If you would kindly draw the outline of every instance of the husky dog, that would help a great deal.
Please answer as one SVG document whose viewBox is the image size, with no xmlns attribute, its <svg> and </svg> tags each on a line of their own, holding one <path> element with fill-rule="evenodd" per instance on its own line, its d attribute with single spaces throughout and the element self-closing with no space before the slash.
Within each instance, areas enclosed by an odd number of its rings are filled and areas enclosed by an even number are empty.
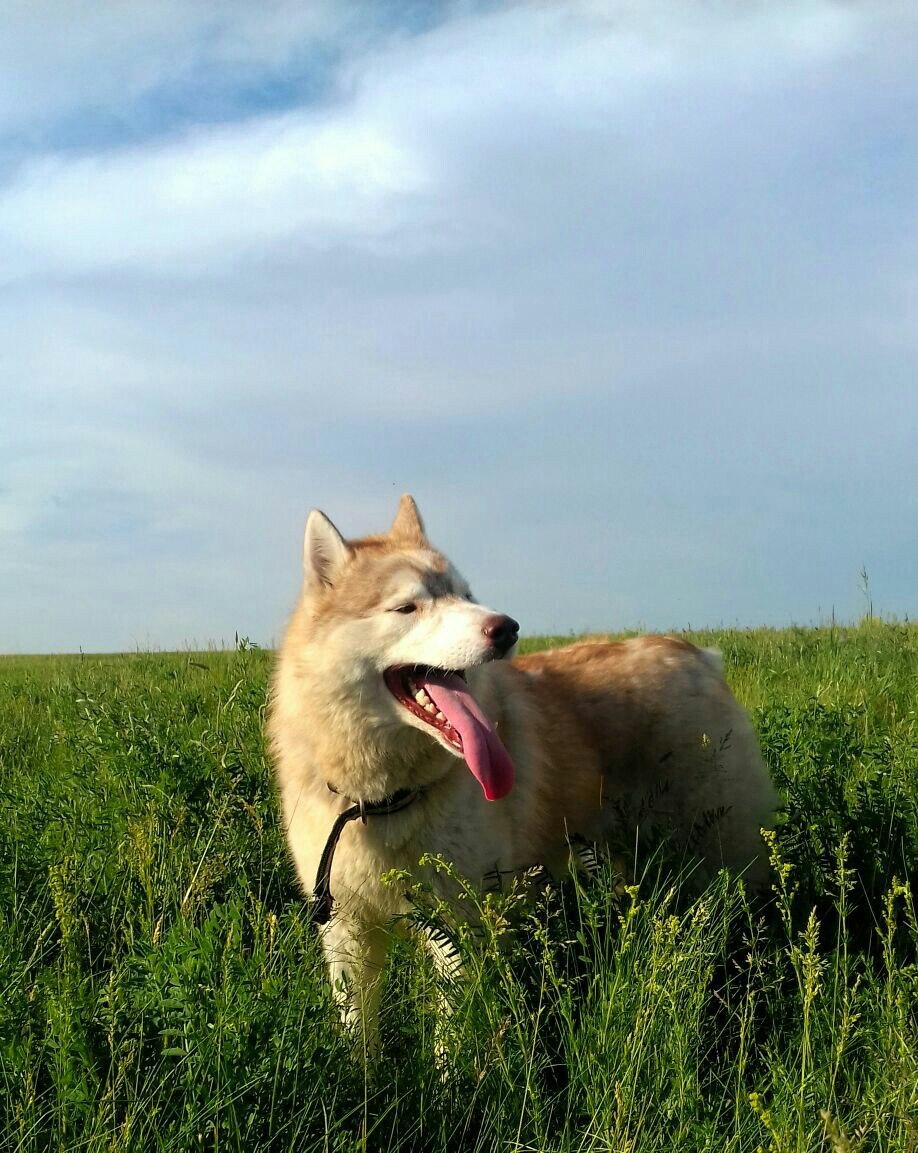
<svg viewBox="0 0 918 1153">
<path fill-rule="evenodd" d="M 749 720 L 722 679 L 718 655 L 672 637 L 648 636 L 616 643 L 586 642 L 506 661 L 518 638 L 518 622 L 477 603 L 461 574 L 429 541 L 413 497 L 404 495 L 389 533 L 346 541 L 323 512 L 311 511 L 305 530 L 303 589 L 278 654 L 268 724 L 289 845 L 305 892 L 318 900 L 324 886 L 323 947 L 345 1020 L 362 1026 L 367 1049 L 375 1046 L 377 1008 L 391 922 L 410 912 L 404 893 L 381 878 L 396 867 L 422 875 L 417 863 L 426 852 L 444 857 L 473 882 L 540 864 L 556 874 L 568 869 L 572 839 L 605 844 L 628 812 L 636 825 L 661 824 L 688 843 L 709 869 L 726 865 L 761 885 L 767 874 L 759 828 L 771 819 L 777 802 Z"/>
</svg>

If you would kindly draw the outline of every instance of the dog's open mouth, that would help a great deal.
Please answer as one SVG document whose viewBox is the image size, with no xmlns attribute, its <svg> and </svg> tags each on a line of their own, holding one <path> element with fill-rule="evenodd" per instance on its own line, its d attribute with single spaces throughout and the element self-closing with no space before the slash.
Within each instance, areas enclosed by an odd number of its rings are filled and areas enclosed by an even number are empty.
<svg viewBox="0 0 918 1153">
<path fill-rule="evenodd" d="M 387 686 L 395 698 L 407 711 L 427 724 L 450 750 L 463 757 L 481 786 L 488 800 L 498 800 L 510 792 L 514 779 L 514 766 L 493 725 L 473 697 L 462 672 L 419 666 L 395 666 L 386 670 L 384 675 Z"/>
<path fill-rule="evenodd" d="M 429 678 L 434 675 L 438 677 L 450 677 L 465 682 L 463 672 L 408 666 L 389 668 L 385 674 L 387 686 L 399 702 L 410 712 L 433 727 L 461 754 L 464 750 L 460 733 L 433 700 L 428 691 Z"/>
</svg>

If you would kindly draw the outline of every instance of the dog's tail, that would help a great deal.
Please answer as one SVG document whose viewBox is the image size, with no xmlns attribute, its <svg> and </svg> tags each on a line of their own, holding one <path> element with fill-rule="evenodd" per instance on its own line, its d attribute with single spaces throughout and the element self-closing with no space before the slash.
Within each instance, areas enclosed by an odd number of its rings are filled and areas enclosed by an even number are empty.
<svg viewBox="0 0 918 1153">
<path fill-rule="evenodd" d="M 723 676 L 723 656 L 719 649 L 710 648 L 701 648 L 699 651 L 704 661 L 710 669 L 720 676 Z"/>
</svg>

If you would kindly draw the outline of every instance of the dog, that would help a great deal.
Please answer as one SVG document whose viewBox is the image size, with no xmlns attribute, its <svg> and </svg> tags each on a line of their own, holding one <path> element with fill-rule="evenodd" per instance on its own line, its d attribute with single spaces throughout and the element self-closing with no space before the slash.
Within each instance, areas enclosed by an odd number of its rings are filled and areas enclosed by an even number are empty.
<svg viewBox="0 0 918 1153">
<path fill-rule="evenodd" d="M 329 973 L 345 1022 L 357 1027 L 370 1054 L 377 1044 L 379 997 L 391 926 L 411 912 L 404 892 L 383 880 L 392 869 L 409 870 L 452 900 L 448 879 L 418 866 L 425 853 L 444 858 L 473 883 L 540 865 L 561 876 L 569 867 L 574 838 L 604 846 L 629 812 L 636 826 L 662 826 L 691 846 L 708 871 L 724 866 L 743 872 L 750 885 L 764 885 L 768 874 L 760 828 L 772 819 L 777 800 L 748 718 L 724 682 L 718 654 L 673 637 L 648 636 L 617 642 L 588 641 L 509 660 L 520 633 L 516 620 L 477 603 L 468 584 L 449 560 L 431 545 L 414 499 L 406 494 L 387 533 L 347 541 L 322 511 L 312 510 L 305 525 L 303 589 L 280 647 L 272 684 L 267 726 L 290 851 L 320 930 Z"/>
</svg>

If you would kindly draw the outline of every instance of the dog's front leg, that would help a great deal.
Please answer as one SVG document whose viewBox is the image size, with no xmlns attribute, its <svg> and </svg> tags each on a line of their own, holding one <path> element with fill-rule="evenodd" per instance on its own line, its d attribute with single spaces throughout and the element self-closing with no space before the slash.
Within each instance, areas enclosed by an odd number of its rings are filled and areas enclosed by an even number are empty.
<svg viewBox="0 0 918 1153">
<path fill-rule="evenodd" d="M 359 921 L 344 914 L 337 914 L 322 929 L 322 942 L 330 979 L 342 1021 L 360 1044 L 365 1060 L 374 1059 L 378 1049 L 379 1027 L 379 1006 L 388 947 L 388 934 L 383 927 Z"/>
</svg>

